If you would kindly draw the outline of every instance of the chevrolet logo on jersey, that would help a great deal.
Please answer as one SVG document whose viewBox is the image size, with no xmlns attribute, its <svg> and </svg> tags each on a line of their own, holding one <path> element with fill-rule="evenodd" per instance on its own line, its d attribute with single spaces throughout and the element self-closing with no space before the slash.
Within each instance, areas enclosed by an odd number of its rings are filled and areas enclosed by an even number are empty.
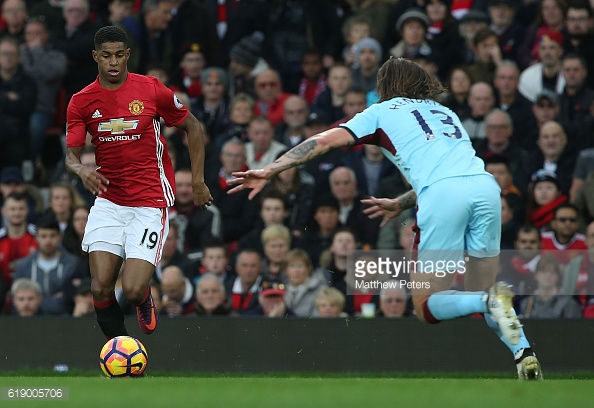
<svg viewBox="0 0 594 408">
<path fill-rule="evenodd" d="M 133 130 L 137 128 L 139 120 L 134 120 L 126 121 L 122 118 L 115 118 L 117 119 L 112 119 L 108 122 L 100 122 L 98 127 L 98 131 L 108 132 L 108 131 L 112 134 L 124 134 L 128 130 Z"/>
</svg>

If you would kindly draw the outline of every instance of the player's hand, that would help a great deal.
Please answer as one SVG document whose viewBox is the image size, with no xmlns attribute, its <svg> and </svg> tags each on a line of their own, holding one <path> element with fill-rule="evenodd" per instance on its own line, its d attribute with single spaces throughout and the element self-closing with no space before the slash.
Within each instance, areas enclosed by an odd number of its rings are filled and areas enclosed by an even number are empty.
<svg viewBox="0 0 594 408">
<path fill-rule="evenodd" d="M 389 220 L 401 214 L 403 210 L 400 206 L 397 198 L 392 199 L 371 197 L 368 199 L 362 199 L 360 202 L 371 207 L 362 210 L 371 220 L 383 216 L 384 218 L 379 227 L 383 227 L 387 224 Z"/>
<path fill-rule="evenodd" d="M 263 189 L 269 177 L 269 173 L 262 169 L 257 170 L 250 170 L 243 172 L 233 172 L 232 175 L 237 178 L 228 181 L 228 184 L 237 186 L 227 192 L 231 194 L 250 188 L 252 189 L 248 197 L 250 201 Z"/>
<path fill-rule="evenodd" d="M 97 171 L 89 167 L 83 167 L 79 174 L 78 174 L 82 181 L 84 186 L 95 195 L 98 195 L 103 192 L 107 192 L 107 185 L 109 185 L 109 180 L 104 176 Z"/>
<path fill-rule="evenodd" d="M 210 193 L 209 188 L 202 182 L 193 185 L 193 200 L 195 205 L 202 208 L 202 209 L 206 210 L 208 206 L 212 205 L 213 201 L 213 197 Z"/>
</svg>

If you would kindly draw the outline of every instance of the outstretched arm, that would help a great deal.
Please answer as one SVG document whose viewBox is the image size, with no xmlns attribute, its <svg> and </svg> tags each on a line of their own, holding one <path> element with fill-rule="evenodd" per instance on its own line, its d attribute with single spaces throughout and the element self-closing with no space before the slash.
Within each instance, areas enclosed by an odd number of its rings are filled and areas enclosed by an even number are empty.
<svg viewBox="0 0 594 408">
<path fill-rule="evenodd" d="M 237 178 L 228 182 L 239 185 L 227 193 L 234 193 L 249 188 L 253 189 L 248 198 L 251 199 L 263 188 L 267 181 L 275 175 L 287 169 L 298 166 L 314 158 L 322 155 L 334 148 L 352 145 L 356 142 L 353 137 L 345 128 L 335 128 L 316 135 L 307 139 L 287 152 L 272 163 L 259 170 L 251 170 L 244 172 L 237 172 L 232 174 Z"/>
<path fill-rule="evenodd" d="M 205 184 L 204 179 L 205 145 L 205 130 L 203 124 L 198 121 L 193 114 L 190 113 L 185 120 L 178 125 L 177 128 L 187 133 L 189 152 L 191 161 L 193 196 L 194 204 L 204 209 L 211 204 L 213 199 L 208 188 Z"/>
<path fill-rule="evenodd" d="M 389 220 L 399 215 L 404 211 L 415 206 L 417 201 L 417 196 L 413 189 L 396 198 L 392 199 L 370 197 L 372 198 L 361 200 L 361 203 L 372 206 L 362 211 L 372 219 L 383 216 L 384 218 L 380 226 L 381 227 L 385 226 Z"/>
</svg>

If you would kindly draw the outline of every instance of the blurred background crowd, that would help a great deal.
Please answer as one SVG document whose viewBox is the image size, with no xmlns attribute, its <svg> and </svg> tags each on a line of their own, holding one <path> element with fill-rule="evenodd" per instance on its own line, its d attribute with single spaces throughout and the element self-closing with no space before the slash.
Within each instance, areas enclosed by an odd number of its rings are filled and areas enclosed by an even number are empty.
<svg viewBox="0 0 594 408">
<path fill-rule="evenodd" d="M 395 197 L 411 187 L 378 147 L 367 145 L 335 150 L 297 169 L 283 171 L 251 202 L 245 192 L 227 196 L 231 172 L 263 167 L 306 138 L 345 122 L 377 100 L 376 73 L 389 56 L 413 60 L 445 84 L 448 90 L 440 102 L 459 116 L 477 152 L 501 187 L 503 253 L 500 277 L 516 287 L 518 313 L 527 318 L 594 318 L 594 178 L 594 17 L 589 0 L 198 0 L 2 0 L 0 19 L 0 202 L 3 211 L 0 235 L 0 316 L 55 315 L 94 316 L 88 261 L 80 246 L 93 196 L 64 169 L 66 108 L 70 97 L 97 78 L 97 66 L 91 56 L 96 29 L 111 24 L 127 30 L 131 52 L 129 71 L 158 77 L 207 128 L 205 178 L 215 203 L 206 211 L 193 207 L 190 162 L 185 134 L 164 125 L 162 131 L 175 167 L 176 201 L 170 209 L 170 230 L 151 288 L 163 316 L 208 316 L 333 317 L 362 314 L 398 318 L 411 315 L 409 295 L 405 289 L 388 289 L 377 295 L 354 290 L 346 274 L 348 253 L 356 249 L 411 249 L 414 239 L 415 211 L 410 210 L 380 229 L 380 220 L 368 220 L 359 199 L 370 196 Z M 94 148 L 89 140 L 81 155 L 82 164 L 95 167 Z M 452 286 L 461 287 L 464 278 L 457 275 Z M 118 282 L 116 295 L 123 299 Z"/>
</svg>

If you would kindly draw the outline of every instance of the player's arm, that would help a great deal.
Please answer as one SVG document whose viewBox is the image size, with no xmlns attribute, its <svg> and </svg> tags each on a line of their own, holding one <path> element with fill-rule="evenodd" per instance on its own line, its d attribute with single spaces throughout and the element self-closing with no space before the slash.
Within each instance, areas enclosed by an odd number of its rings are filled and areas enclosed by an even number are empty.
<svg viewBox="0 0 594 408">
<path fill-rule="evenodd" d="M 84 186 L 94 194 L 98 195 L 100 193 L 106 191 L 109 181 L 106 177 L 99 173 L 94 169 L 82 164 L 80 160 L 80 155 L 82 147 L 74 146 L 76 147 L 68 147 L 65 159 L 66 168 L 68 172 L 81 178 Z"/>
<path fill-rule="evenodd" d="M 368 215 L 372 219 L 383 216 L 384 218 L 380 226 L 381 227 L 385 226 L 389 220 L 401 214 L 402 212 L 415 206 L 417 202 L 417 196 L 414 190 L 411 190 L 394 199 L 372 197 L 368 199 L 361 200 L 362 203 L 371 206 L 363 210 L 364 213 Z"/>
<path fill-rule="evenodd" d="M 331 149 L 355 144 L 355 140 L 349 131 L 339 127 L 318 134 L 312 137 L 307 139 L 287 152 L 272 163 L 259 170 L 250 170 L 246 172 L 237 172 L 232 174 L 238 178 L 228 182 L 231 184 L 237 184 L 239 185 L 228 192 L 233 193 L 248 188 L 253 188 L 248 198 L 252 199 L 264 186 L 267 181 L 275 175 L 287 169 L 298 166 L 308 161 L 327 153 Z"/>
<path fill-rule="evenodd" d="M 193 193 L 194 204 L 206 209 L 206 206 L 211 205 L 213 199 L 208 188 L 205 183 L 204 178 L 205 146 L 206 133 L 203 124 L 198 121 L 192 113 L 189 113 L 187 117 L 180 124 L 175 127 L 186 132 L 188 140 L 189 151 L 191 162 L 192 175 Z"/>
</svg>

